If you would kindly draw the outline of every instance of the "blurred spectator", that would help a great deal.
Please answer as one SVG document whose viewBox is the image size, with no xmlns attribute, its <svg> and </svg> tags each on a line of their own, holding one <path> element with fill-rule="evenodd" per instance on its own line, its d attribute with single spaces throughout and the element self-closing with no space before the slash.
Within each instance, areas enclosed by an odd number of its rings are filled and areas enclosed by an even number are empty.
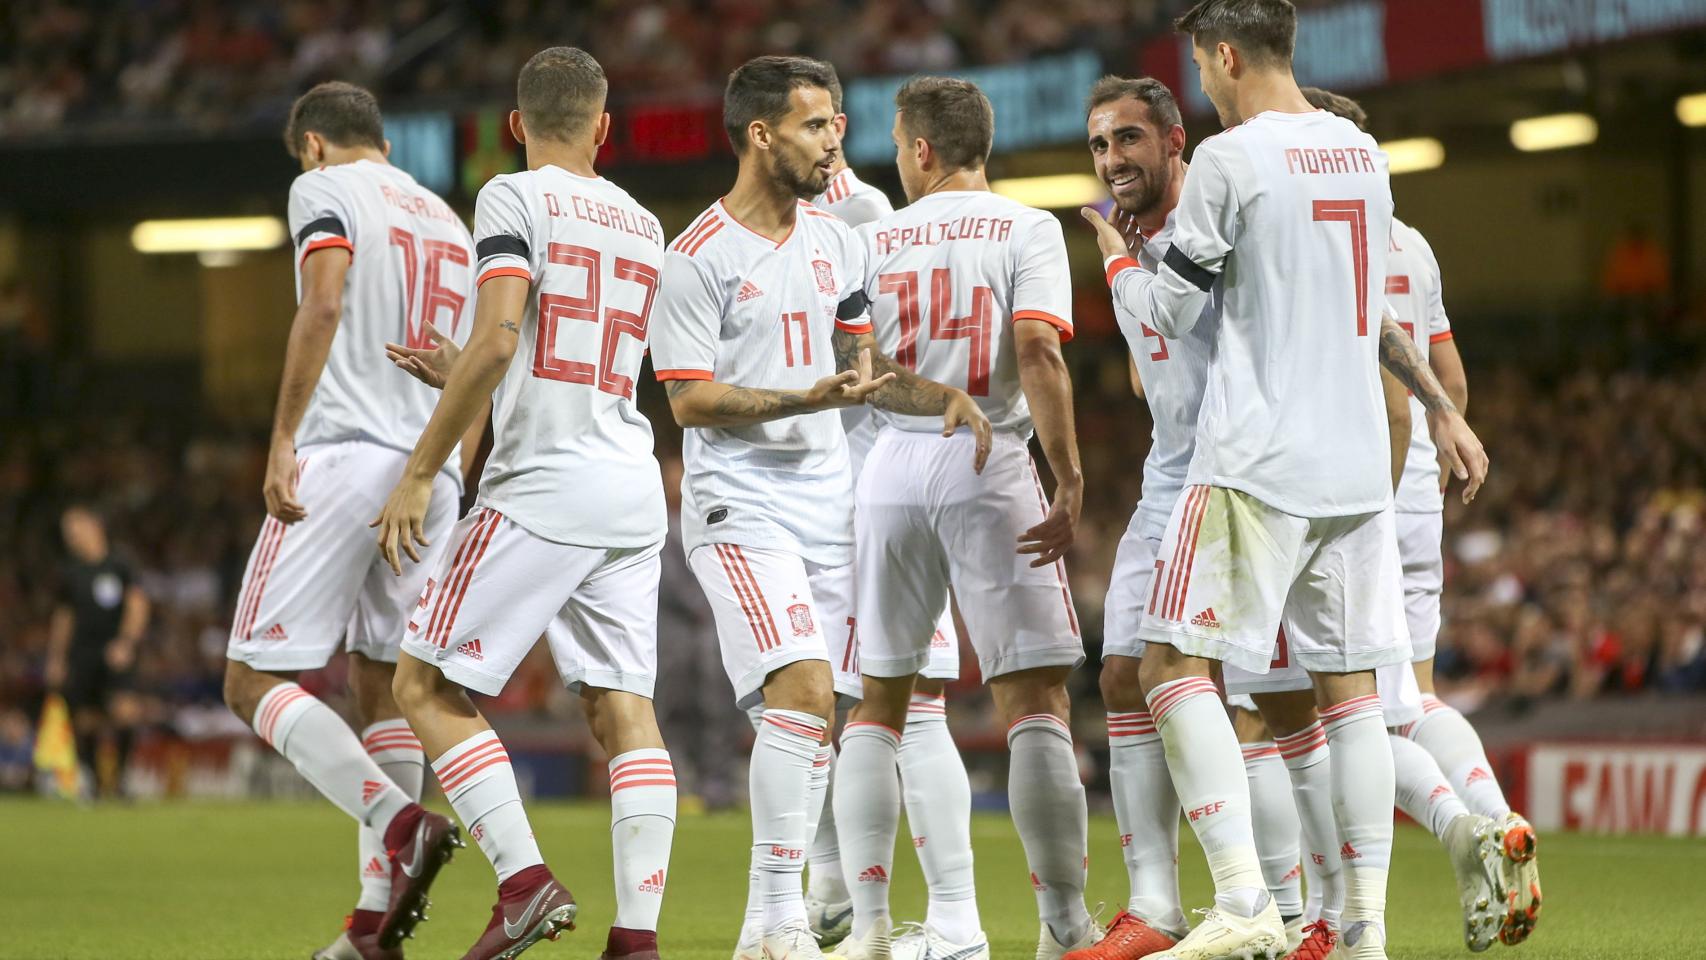
<svg viewBox="0 0 1706 960">
<path fill-rule="evenodd" d="M 1670 291 L 1670 268 L 1668 255 L 1644 224 L 1631 223 L 1613 241 L 1607 252 L 1601 274 L 1601 293 L 1607 301 L 1660 302 Z"/>
</svg>

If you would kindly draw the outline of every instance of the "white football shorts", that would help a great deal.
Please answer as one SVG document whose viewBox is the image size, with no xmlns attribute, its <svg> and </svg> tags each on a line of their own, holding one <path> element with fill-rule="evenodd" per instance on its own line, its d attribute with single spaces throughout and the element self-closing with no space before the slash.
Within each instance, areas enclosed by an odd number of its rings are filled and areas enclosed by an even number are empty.
<svg viewBox="0 0 1706 960">
<path fill-rule="evenodd" d="M 1443 513 L 1397 513 L 1395 518 L 1402 572 L 1403 599 L 1412 645 L 1412 661 L 1431 660 L 1435 655 L 1437 638 L 1441 625 L 1441 602 L 1444 572 L 1442 547 Z"/>
<path fill-rule="evenodd" d="M 1155 561 L 1167 521 L 1144 511 L 1140 503 L 1117 547 L 1110 582 L 1104 602 L 1103 658 L 1114 655 L 1142 659 L 1145 643 L 1138 635 L 1148 599 Z"/>
</svg>

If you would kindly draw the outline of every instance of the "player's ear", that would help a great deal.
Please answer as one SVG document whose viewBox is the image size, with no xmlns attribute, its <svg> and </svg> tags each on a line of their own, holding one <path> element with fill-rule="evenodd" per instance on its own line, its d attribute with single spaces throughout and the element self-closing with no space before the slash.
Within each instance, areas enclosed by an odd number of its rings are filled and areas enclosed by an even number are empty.
<svg viewBox="0 0 1706 960">
<path fill-rule="evenodd" d="M 1216 48 L 1220 64 L 1224 72 L 1230 76 L 1235 77 L 1242 73 L 1244 65 L 1243 59 L 1237 50 L 1227 43 L 1221 41 Z"/>
<path fill-rule="evenodd" d="M 508 120 L 510 131 L 514 140 L 519 144 L 525 145 L 527 141 L 526 130 L 521 111 L 514 109 L 510 112 Z"/>
<path fill-rule="evenodd" d="M 838 139 L 845 139 L 847 124 L 847 116 L 843 113 L 839 113 L 834 116 L 833 123 L 834 129 Z"/>
<path fill-rule="evenodd" d="M 382 155 L 388 158 L 391 151 L 391 143 L 388 138 L 382 141 Z"/>
<path fill-rule="evenodd" d="M 930 170 L 934 164 L 934 149 L 924 138 L 915 138 L 914 143 L 915 156 L 920 170 Z"/>
<path fill-rule="evenodd" d="M 608 138 L 611 128 L 611 116 L 607 113 L 601 113 L 595 129 L 595 138 L 594 142 L 596 147 L 602 147 Z"/>
<path fill-rule="evenodd" d="M 748 145 L 767 150 L 770 148 L 770 131 L 767 124 L 761 120 L 754 120 L 747 126 Z"/>
<path fill-rule="evenodd" d="M 1182 125 L 1176 124 L 1169 128 L 1167 136 L 1167 143 L 1170 156 L 1182 155 L 1186 142 L 1186 132 Z"/>
</svg>

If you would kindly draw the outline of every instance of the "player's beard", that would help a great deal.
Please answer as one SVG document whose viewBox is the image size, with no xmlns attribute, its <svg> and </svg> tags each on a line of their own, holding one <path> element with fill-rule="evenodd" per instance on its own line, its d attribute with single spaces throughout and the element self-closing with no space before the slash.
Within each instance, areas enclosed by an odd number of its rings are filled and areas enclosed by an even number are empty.
<svg viewBox="0 0 1706 960">
<path fill-rule="evenodd" d="M 820 195 L 828 186 L 828 177 L 823 175 L 815 163 L 797 163 L 784 151 L 779 150 L 774 153 L 774 177 L 782 186 L 790 191 L 799 199 L 809 201 Z"/>
<path fill-rule="evenodd" d="M 1115 195 L 1115 203 L 1121 212 L 1138 217 L 1144 217 L 1153 212 L 1165 196 L 1170 186 L 1170 174 L 1168 165 L 1164 162 L 1153 169 L 1139 166 L 1130 169 L 1139 176 L 1134 182 L 1135 192 Z M 1116 177 L 1128 171 L 1121 171 Z"/>
</svg>

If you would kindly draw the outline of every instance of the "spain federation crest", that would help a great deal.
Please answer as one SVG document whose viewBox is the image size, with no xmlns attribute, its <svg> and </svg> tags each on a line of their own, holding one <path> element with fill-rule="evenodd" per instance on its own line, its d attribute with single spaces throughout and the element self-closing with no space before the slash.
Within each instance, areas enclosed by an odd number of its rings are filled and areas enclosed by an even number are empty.
<svg viewBox="0 0 1706 960">
<path fill-rule="evenodd" d="M 833 295 L 837 292 L 831 264 L 824 260 L 813 260 L 812 264 L 819 291 L 827 295 Z"/>
<path fill-rule="evenodd" d="M 796 603 L 786 608 L 792 630 L 795 637 L 805 637 L 815 633 L 815 627 L 809 606 L 803 603 Z"/>
</svg>

